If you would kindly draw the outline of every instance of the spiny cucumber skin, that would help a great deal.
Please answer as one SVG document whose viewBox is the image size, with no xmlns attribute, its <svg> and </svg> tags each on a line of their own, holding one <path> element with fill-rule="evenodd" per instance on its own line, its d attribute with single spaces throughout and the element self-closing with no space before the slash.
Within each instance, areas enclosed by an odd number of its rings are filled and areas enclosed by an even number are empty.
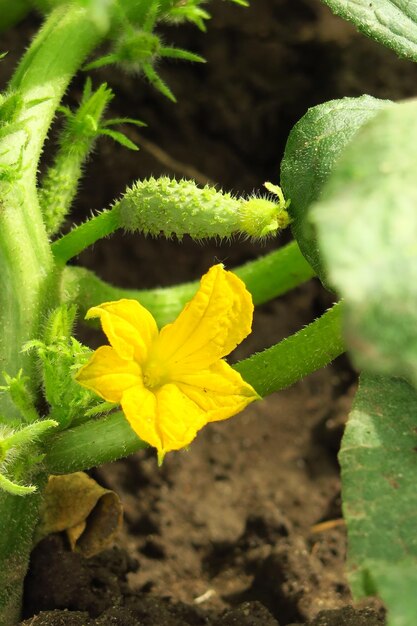
<svg viewBox="0 0 417 626">
<path fill-rule="evenodd" d="M 282 211 L 278 204 L 270 200 L 260 198 L 242 199 L 233 197 L 230 193 L 224 193 L 209 186 L 200 189 L 193 181 L 172 179 L 168 177 L 160 177 L 137 182 L 116 205 L 120 221 L 120 226 L 129 231 L 138 231 L 155 236 L 162 234 L 168 238 L 174 236 L 180 239 L 186 234 L 197 240 L 209 238 L 229 238 L 236 234 L 257 238 L 276 233 L 278 226 L 278 214 Z"/>
</svg>

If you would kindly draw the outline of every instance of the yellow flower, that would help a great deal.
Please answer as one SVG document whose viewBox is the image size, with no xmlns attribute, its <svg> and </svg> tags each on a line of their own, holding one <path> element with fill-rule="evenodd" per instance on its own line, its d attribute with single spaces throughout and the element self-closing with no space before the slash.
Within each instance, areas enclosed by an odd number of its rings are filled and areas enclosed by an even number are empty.
<svg viewBox="0 0 417 626">
<path fill-rule="evenodd" d="M 251 331 L 253 308 L 251 296 L 240 279 L 220 264 L 214 266 L 202 277 L 199 290 L 173 323 L 166 325 L 159 333 L 153 315 L 135 300 L 124 299 L 90 308 L 85 318 L 99 317 L 111 346 L 103 346 L 94 352 L 90 360 L 75 376 L 78 382 L 108 401 L 121 404 L 123 411 L 131 426 L 140 438 L 157 448 L 160 464 L 166 452 L 187 446 L 195 437 L 198 430 L 209 422 L 226 419 L 237 413 L 259 397 L 253 388 L 222 358 L 233 350 Z"/>
</svg>

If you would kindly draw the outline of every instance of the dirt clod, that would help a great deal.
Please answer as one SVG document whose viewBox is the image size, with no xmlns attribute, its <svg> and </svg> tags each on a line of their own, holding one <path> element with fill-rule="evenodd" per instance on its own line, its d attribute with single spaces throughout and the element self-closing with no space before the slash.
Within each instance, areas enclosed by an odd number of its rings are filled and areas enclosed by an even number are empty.
<svg viewBox="0 0 417 626">
<path fill-rule="evenodd" d="M 328 610 L 320 612 L 312 621 L 304 625 L 305 626 L 384 626 L 384 616 L 382 611 L 377 611 L 369 608 L 361 609 L 356 609 L 350 606 L 347 606 L 337 610 Z M 287 626 L 303 626 L 302 624 L 290 624 Z"/>
<path fill-rule="evenodd" d="M 213 626 L 279 626 L 278 622 L 273 617 L 265 607 L 258 601 L 244 603 L 239 607 L 225 612 L 218 620 L 214 622 Z"/>
</svg>

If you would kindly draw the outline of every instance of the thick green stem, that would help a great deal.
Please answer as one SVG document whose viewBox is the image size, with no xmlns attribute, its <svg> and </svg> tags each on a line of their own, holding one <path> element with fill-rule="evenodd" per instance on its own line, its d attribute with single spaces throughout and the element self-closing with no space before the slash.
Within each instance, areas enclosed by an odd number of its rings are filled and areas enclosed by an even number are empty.
<svg viewBox="0 0 417 626">
<path fill-rule="evenodd" d="M 172 287 L 147 290 L 133 290 L 116 288 L 97 278 L 94 273 L 84 268 L 74 267 L 65 267 L 63 274 L 61 288 L 62 298 L 65 302 L 74 303 L 79 307 L 82 315 L 91 307 L 106 301 L 117 300 L 121 298 L 129 298 L 136 299 L 152 313 L 160 327 L 174 320 L 187 302 L 191 299 L 198 289 L 198 282 L 187 283 Z M 245 283 L 253 298 L 255 305 L 261 304 L 287 292 L 314 276 L 314 271 L 302 255 L 296 242 L 292 242 L 281 248 L 233 270 Z"/>
<path fill-rule="evenodd" d="M 40 153 L 54 113 L 70 79 L 100 39 L 100 35 L 85 10 L 69 5 L 53 12 L 24 56 L 10 84 L 10 89 L 19 94 L 23 105 L 14 123 L 24 123 L 25 131 L 7 135 L 0 141 L 0 154 L 6 166 L 17 168 L 16 177 L 11 181 L 3 180 L 0 186 L 0 259 L 1 278 L 0 299 L 0 325 L 2 332 L 0 343 L 0 368 L 13 376 L 21 367 L 32 380 L 36 380 L 32 354 L 21 352 L 22 345 L 37 334 L 41 317 L 57 295 L 53 258 L 39 207 L 36 191 L 36 175 Z M 5 396 L 0 401 L 2 413 L 13 412 Z"/>
<path fill-rule="evenodd" d="M 69 82 L 89 54 L 98 44 L 103 34 L 96 27 L 87 10 L 70 4 L 54 9 L 21 61 L 10 83 L 10 89 L 19 93 L 23 98 L 25 105 L 18 121 L 25 120 L 26 138 L 15 146 L 16 154 L 23 142 L 24 145 L 23 164 L 26 179 L 36 176 L 38 164 L 44 141 L 57 107 Z M 35 101 L 39 101 L 35 106 L 28 106 Z"/>
<path fill-rule="evenodd" d="M 261 396 L 265 396 L 289 386 L 313 372 L 325 366 L 346 350 L 345 343 L 342 334 L 342 318 L 343 305 L 341 302 L 336 304 L 322 316 L 298 332 L 279 343 L 236 364 L 234 368 L 241 374 L 244 379 L 252 385 Z"/>
<path fill-rule="evenodd" d="M 286 387 L 325 365 L 345 351 L 344 342 L 341 333 L 341 317 L 342 305 L 339 303 L 310 325 L 280 343 L 233 366 L 257 391 L 262 397 Z M 128 424 L 122 413 L 118 412 L 103 419 L 94 420 L 52 436 L 48 443 L 48 452 L 45 462 L 50 473 L 67 473 L 85 469 L 126 456 L 146 446 L 135 434 Z"/>
<path fill-rule="evenodd" d="M 45 476 L 42 475 L 32 482 L 38 486 L 39 491 L 35 494 L 24 496 L 15 496 L 2 492 L 0 496 L 0 556 L 1 560 L 0 573 L 0 625 L 5 626 L 14 626 L 19 620 L 22 603 L 23 583 L 28 566 L 30 553 L 33 541 L 34 531 L 38 521 L 38 512 L 41 496 L 40 492 L 45 481 Z"/>
<path fill-rule="evenodd" d="M 299 248 L 297 243 L 293 241 L 277 250 L 233 270 L 243 281 L 252 295 L 255 305 L 260 305 L 288 292 L 307 281 L 316 275 L 310 264 L 306 261 Z"/>
<path fill-rule="evenodd" d="M 50 474 L 63 474 L 83 470 L 125 457 L 148 446 L 133 432 L 122 412 L 118 412 L 101 419 L 92 420 L 74 428 L 69 429 L 51 437 L 48 443 L 49 451 L 46 458 L 46 464 Z"/>
</svg>

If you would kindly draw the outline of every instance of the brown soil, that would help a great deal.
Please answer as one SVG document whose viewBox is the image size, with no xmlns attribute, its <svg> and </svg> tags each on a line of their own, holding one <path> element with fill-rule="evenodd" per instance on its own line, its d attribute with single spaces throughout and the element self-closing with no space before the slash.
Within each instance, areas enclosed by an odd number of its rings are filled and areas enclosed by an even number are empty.
<svg viewBox="0 0 417 626">
<path fill-rule="evenodd" d="M 160 470 L 151 450 L 93 471 L 96 480 L 120 493 L 125 507 L 125 525 L 115 548 L 89 560 L 68 551 L 63 539 L 57 535 L 44 540 L 34 551 L 26 586 L 24 625 L 217 626 L 383 626 L 383 615 L 375 602 L 353 608 L 344 570 L 346 536 L 341 513 L 337 450 L 357 379 L 346 358 L 290 388 L 252 406 L 232 420 L 207 426 L 187 452 L 169 454 Z M 146 142 L 139 155 L 102 141 L 87 172 L 75 218 L 105 206 L 135 178 L 166 173 L 215 181 L 225 188 L 241 192 L 260 188 L 265 179 L 277 182 L 284 144 L 290 128 L 308 107 L 331 98 L 368 93 L 381 97 L 399 98 L 414 94 L 417 69 L 361 36 L 314 0 L 256 0 L 250 9 L 240 9 L 230 3 L 214 1 L 211 6 L 213 16 L 206 36 L 186 27 L 175 33 L 175 43 L 201 53 L 210 61 L 206 67 L 175 64 L 160 69 L 179 99 L 175 107 L 142 82 L 114 73 L 97 72 L 95 76 L 109 82 L 118 93 L 112 112 L 143 118 L 150 126 L 140 134 Z M 143 287 L 169 284 L 198 277 L 214 262 L 221 259 L 229 268 L 277 246 L 275 240 L 262 247 L 240 242 L 217 246 L 116 236 L 82 255 L 78 262 L 95 269 L 104 279 L 126 286 Z M 257 310 L 253 333 L 233 357 L 237 359 L 274 343 L 315 319 L 333 299 L 314 281 Z M 78 97 L 83 82 L 76 80 L 68 100 Z M 166 29 L 166 41 L 174 40 L 173 29 Z"/>
</svg>

